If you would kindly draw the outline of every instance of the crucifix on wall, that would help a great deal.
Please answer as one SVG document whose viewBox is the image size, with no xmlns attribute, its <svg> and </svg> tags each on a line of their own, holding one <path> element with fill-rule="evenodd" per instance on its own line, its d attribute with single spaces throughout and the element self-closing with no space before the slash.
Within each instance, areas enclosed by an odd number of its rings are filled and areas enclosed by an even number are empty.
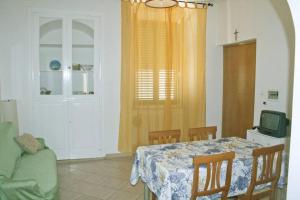
<svg viewBox="0 0 300 200">
<path fill-rule="evenodd" d="M 237 29 L 236 28 L 234 33 L 233 33 L 235 36 L 235 41 L 238 41 L 238 35 L 239 33 Z"/>
</svg>

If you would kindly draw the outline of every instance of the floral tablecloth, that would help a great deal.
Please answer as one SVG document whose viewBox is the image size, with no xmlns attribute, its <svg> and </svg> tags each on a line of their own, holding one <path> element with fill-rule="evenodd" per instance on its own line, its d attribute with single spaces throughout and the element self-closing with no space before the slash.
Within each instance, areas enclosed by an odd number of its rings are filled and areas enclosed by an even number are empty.
<svg viewBox="0 0 300 200">
<path fill-rule="evenodd" d="M 229 138 L 181 143 L 160 145 L 144 146 L 138 148 L 136 154 L 132 169 L 131 178 L 130 180 L 132 185 L 136 185 L 140 177 L 144 183 L 148 186 L 150 190 L 156 194 L 158 200 L 188 200 L 191 196 L 191 190 L 193 178 L 193 173 L 194 169 L 192 163 L 193 157 L 197 155 L 206 155 L 234 151 L 236 154 L 233 165 L 231 184 L 229 196 L 235 196 L 245 193 L 250 183 L 253 158 L 252 153 L 253 149 L 261 147 L 261 145 L 241 138 L 232 137 Z M 285 183 L 285 166 L 283 161 L 282 168 L 281 177 L 278 184 L 282 187 Z M 200 186 L 204 184 L 206 172 L 206 168 L 200 168 L 200 173 L 202 176 L 200 182 Z M 226 165 L 223 163 L 221 175 L 221 184 L 225 183 L 225 177 Z M 214 199 L 219 196 L 213 195 L 212 196 L 199 198 L 197 199 Z M 259 163 L 258 167 L 260 172 L 261 163 Z"/>
</svg>

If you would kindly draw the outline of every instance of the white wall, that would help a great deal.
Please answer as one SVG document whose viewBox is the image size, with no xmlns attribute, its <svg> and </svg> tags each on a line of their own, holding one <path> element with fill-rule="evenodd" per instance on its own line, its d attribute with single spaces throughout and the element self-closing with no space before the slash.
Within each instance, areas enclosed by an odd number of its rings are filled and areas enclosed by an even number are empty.
<svg viewBox="0 0 300 200">
<path fill-rule="evenodd" d="M 117 152 L 117 143 L 119 124 L 120 75 L 121 23 L 120 0 L 90 0 L 86 1 L 78 0 L 8 0 L 0 0 L 0 25 L 1 29 L 0 34 L 0 80 L 2 99 L 17 99 L 19 103 L 20 127 L 23 132 L 32 132 L 32 96 L 31 73 L 31 66 L 29 66 L 29 53 L 31 49 L 29 41 L 30 28 L 29 23 L 29 8 L 36 8 L 98 13 L 102 16 L 103 28 L 102 32 L 104 37 L 103 49 L 104 49 L 102 61 L 103 85 L 103 106 L 104 126 L 103 130 L 104 134 L 104 149 L 106 153 L 112 153 Z"/>
<path fill-rule="evenodd" d="M 238 42 L 253 39 L 257 40 L 256 82 L 255 101 L 255 110 L 254 125 L 258 125 L 261 110 L 264 109 L 276 110 L 288 113 L 288 116 L 291 117 L 292 86 L 293 80 L 292 76 L 293 72 L 294 42 L 294 32 L 293 25 L 287 2 L 274 0 L 253 0 L 249 1 L 241 0 L 221 0 L 216 2 L 219 6 L 218 19 L 218 36 L 217 43 L 221 45 L 226 44 L 235 43 L 234 33 L 236 28 L 239 32 Z M 268 90 L 279 90 L 279 101 L 271 101 L 267 99 L 267 94 Z M 263 105 L 264 100 L 267 104 Z"/>
<path fill-rule="evenodd" d="M 207 20 L 208 18 L 207 25 L 207 30 L 206 53 L 206 126 L 214 126 L 216 125 L 218 129 L 217 133 L 217 137 L 221 137 L 222 119 L 222 109 L 223 73 L 223 51 L 222 47 L 217 45 L 216 40 L 217 42 L 218 18 L 218 12 L 220 7 L 218 4 L 213 5 L 215 6 L 208 9 Z"/>
<path fill-rule="evenodd" d="M 288 0 L 293 16 L 295 30 L 296 32 L 295 58 L 294 86 L 293 103 L 293 108 L 292 115 L 294 123 L 292 125 L 291 142 L 290 146 L 289 169 L 288 187 L 287 196 L 287 200 L 298 200 L 300 195 L 299 185 L 300 175 L 299 171 L 300 167 L 299 151 L 300 137 L 300 122 L 299 124 L 300 118 L 300 39 L 299 41 L 300 35 L 300 0 Z"/>
<path fill-rule="evenodd" d="M 222 48 L 219 44 L 234 42 L 232 34 L 236 26 L 240 32 L 240 40 L 256 38 L 258 44 L 256 96 L 255 122 L 257 125 L 260 109 L 273 109 L 287 111 L 290 100 L 288 91 L 289 83 L 289 68 L 291 57 L 289 53 L 289 41 L 290 33 L 285 31 L 283 24 L 288 24 L 276 12 L 286 5 L 278 5 L 275 0 L 254 0 L 250 1 L 236 0 L 215 0 L 215 6 L 208 9 L 207 35 L 207 66 L 206 70 L 207 92 L 207 125 L 218 125 L 218 136 L 221 136 L 222 118 L 222 99 L 223 67 Z M 15 98 L 19 101 L 20 127 L 24 132 L 32 132 L 32 95 L 31 74 L 28 57 L 30 48 L 29 36 L 28 8 L 38 8 L 100 13 L 104 23 L 104 50 L 102 64 L 103 69 L 104 101 L 104 148 L 107 154 L 117 152 L 119 122 L 120 80 L 120 62 L 121 36 L 120 25 L 121 21 L 120 0 L 91 0 L 87 1 L 73 0 L 0 0 L 0 24 L 1 28 L 0 35 L 0 80 L 2 99 Z M 267 89 L 278 89 L 280 93 L 280 98 L 278 102 L 269 102 L 267 106 L 262 106 L 262 101 L 266 100 L 266 93 Z M 272 79 L 269 72 L 274 76 Z"/>
</svg>

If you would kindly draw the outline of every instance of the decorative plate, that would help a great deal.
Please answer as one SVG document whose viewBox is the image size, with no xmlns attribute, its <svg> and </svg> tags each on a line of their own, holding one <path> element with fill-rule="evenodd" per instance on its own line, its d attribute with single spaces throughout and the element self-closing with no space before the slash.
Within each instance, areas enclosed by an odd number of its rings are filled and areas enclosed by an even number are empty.
<svg viewBox="0 0 300 200">
<path fill-rule="evenodd" d="M 52 60 L 49 65 L 50 69 L 53 70 L 59 70 L 61 67 L 61 63 L 57 60 Z"/>
</svg>

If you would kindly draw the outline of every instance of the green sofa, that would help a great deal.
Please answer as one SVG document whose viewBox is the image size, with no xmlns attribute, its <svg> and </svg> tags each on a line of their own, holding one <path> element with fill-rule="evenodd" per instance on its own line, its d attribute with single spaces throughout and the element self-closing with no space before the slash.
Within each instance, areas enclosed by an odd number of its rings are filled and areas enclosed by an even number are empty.
<svg viewBox="0 0 300 200">
<path fill-rule="evenodd" d="M 9 122 L 0 123 L 0 200 L 58 200 L 58 185 L 57 176 L 56 155 L 52 150 L 45 148 L 39 151 L 35 154 L 25 154 L 15 141 L 14 138 L 17 134 L 15 127 Z M 44 140 L 39 139 L 41 143 Z"/>
</svg>

